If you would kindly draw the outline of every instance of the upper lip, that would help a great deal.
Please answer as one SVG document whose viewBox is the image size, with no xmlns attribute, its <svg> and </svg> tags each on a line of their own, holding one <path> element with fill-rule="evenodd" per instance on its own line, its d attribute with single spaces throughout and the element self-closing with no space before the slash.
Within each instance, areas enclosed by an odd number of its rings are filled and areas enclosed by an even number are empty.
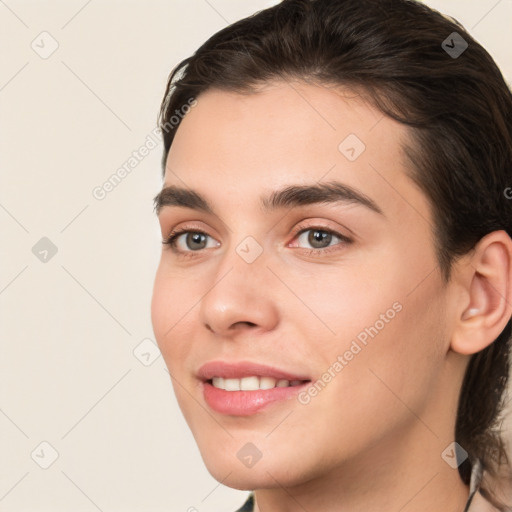
<svg viewBox="0 0 512 512">
<path fill-rule="evenodd" d="M 309 376 L 294 373 L 271 366 L 248 361 L 234 362 L 221 361 L 209 361 L 198 369 L 198 377 L 205 382 L 215 377 L 239 379 L 244 377 L 255 376 L 272 377 L 278 379 L 293 381 L 294 380 L 310 380 Z"/>
</svg>

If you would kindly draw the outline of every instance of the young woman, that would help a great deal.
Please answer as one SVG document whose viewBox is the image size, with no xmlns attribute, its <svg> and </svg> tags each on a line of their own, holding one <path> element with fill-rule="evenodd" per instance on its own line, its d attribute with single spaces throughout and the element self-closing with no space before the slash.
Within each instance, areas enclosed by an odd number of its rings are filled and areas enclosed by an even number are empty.
<svg viewBox="0 0 512 512">
<path fill-rule="evenodd" d="M 456 22 L 412 0 L 286 0 L 217 33 L 172 72 L 162 106 L 160 124 L 164 137 L 164 185 L 155 202 L 164 244 L 154 286 L 152 317 L 155 335 L 170 373 L 177 398 L 210 473 L 223 485 L 252 491 L 241 511 L 287 511 L 472 512 L 512 510 L 510 465 L 499 429 L 509 371 L 512 297 L 512 95 L 491 56 Z"/>
</svg>

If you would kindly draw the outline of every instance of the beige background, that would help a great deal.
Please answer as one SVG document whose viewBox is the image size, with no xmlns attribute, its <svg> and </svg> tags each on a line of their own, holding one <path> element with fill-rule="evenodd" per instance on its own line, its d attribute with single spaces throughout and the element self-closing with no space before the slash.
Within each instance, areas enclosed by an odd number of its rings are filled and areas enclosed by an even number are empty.
<svg viewBox="0 0 512 512">
<path fill-rule="evenodd" d="M 167 75 L 174 65 L 189 54 L 210 35 L 228 23 L 276 2 L 257 0 L 162 0 L 158 1 L 70 0 L 52 1 L 0 0 L 0 40 L 2 52 L 0 71 L 0 227 L 2 235 L 0 274 L 0 511 L 187 511 L 212 512 L 233 511 L 242 503 L 247 493 L 220 486 L 208 473 L 174 399 L 166 368 L 154 344 L 149 312 L 152 287 L 160 249 L 158 224 L 152 210 L 152 198 L 160 188 L 160 143 L 101 201 L 92 196 L 94 188 L 100 186 L 143 145 L 153 130 Z M 426 3 L 458 18 L 495 58 L 510 83 L 512 76 L 512 0 L 438 1 Z M 32 247 L 46 236 L 58 250 L 54 256 L 43 243 L 33 254 Z"/>
</svg>

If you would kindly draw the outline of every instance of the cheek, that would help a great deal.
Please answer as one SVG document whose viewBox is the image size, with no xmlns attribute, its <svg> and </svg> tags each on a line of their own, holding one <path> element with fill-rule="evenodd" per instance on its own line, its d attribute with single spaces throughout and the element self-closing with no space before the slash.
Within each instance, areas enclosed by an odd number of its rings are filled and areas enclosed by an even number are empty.
<svg viewBox="0 0 512 512">
<path fill-rule="evenodd" d="M 168 367 L 170 369 L 169 363 L 187 346 L 187 331 L 190 337 L 191 330 L 186 328 L 189 318 L 193 313 L 193 307 L 201 293 L 193 287 L 192 279 L 187 279 L 170 271 L 166 267 L 165 262 L 161 262 L 155 277 L 151 305 L 151 320 L 157 343 Z"/>
<path fill-rule="evenodd" d="M 162 348 L 161 344 L 165 336 L 165 333 L 171 324 L 172 308 L 172 304 L 169 304 L 170 295 L 169 292 L 169 284 L 162 270 L 162 263 L 160 263 L 154 281 L 151 305 L 151 319 L 154 333 L 161 350 Z"/>
<path fill-rule="evenodd" d="M 346 309 L 343 316 L 338 317 L 338 335 L 327 344 L 318 344 L 316 350 L 308 356 L 311 361 L 322 361 L 318 368 L 323 370 L 317 381 L 319 389 L 306 405 L 299 406 L 299 410 L 307 421 L 297 424 L 295 428 L 305 436 L 309 435 L 310 423 L 314 424 L 315 439 L 325 439 L 330 441 L 321 444 L 322 457 L 325 462 L 335 464 L 340 457 L 355 456 L 371 444 L 413 425 L 417 420 L 411 410 L 421 418 L 429 403 L 431 391 L 436 385 L 442 363 L 441 329 L 437 323 L 437 306 L 426 312 L 424 299 L 435 299 L 434 289 L 430 292 L 406 297 L 394 292 L 382 302 L 374 296 L 368 297 L 364 304 L 342 301 Z M 376 321 L 381 313 L 386 314 L 387 309 L 398 296 L 402 308 L 384 326 Z M 359 341 L 357 335 L 364 332 L 366 344 Z M 351 306 L 353 315 L 348 314 Z"/>
<path fill-rule="evenodd" d="M 440 370 L 445 352 L 445 297 L 439 272 L 431 272 L 435 264 L 430 254 L 411 254 L 411 247 L 402 251 L 396 251 L 388 257 L 351 269 L 345 269 L 337 275 L 326 276 L 316 281 L 315 286 L 306 288 L 301 298 L 321 318 L 322 324 L 310 315 L 294 315 L 290 322 L 299 321 L 308 344 L 307 360 L 318 362 L 317 369 L 326 371 L 330 368 L 336 376 L 333 388 L 357 408 L 359 404 L 372 402 L 372 396 L 387 395 L 395 400 L 391 390 L 399 391 L 405 399 L 419 400 L 422 392 L 426 394 L 428 390 L 426 386 Z"/>
<path fill-rule="evenodd" d="M 187 366 L 192 350 L 191 336 L 193 335 L 193 328 L 190 323 L 194 313 L 194 306 L 202 294 L 199 289 L 195 289 L 191 285 L 192 280 L 168 270 L 164 261 L 158 268 L 154 283 L 151 307 L 151 318 L 156 341 L 168 370 L 172 378 L 172 384 L 177 401 L 186 420 L 189 424 L 193 421 L 195 410 L 195 402 L 190 400 L 190 393 L 194 384 L 191 374 L 192 369 Z"/>
<path fill-rule="evenodd" d="M 352 265 L 321 273 L 317 270 L 309 276 L 302 275 L 299 279 L 290 275 L 287 280 L 296 283 L 300 301 L 288 301 L 290 305 L 281 310 L 287 317 L 288 324 L 300 326 L 301 336 L 308 348 L 313 350 L 316 355 L 311 360 L 323 359 L 323 364 L 332 363 L 332 359 L 350 349 L 354 340 L 358 340 L 363 348 L 366 341 L 369 345 L 370 340 L 379 338 L 401 314 L 403 295 L 399 285 L 388 272 L 386 273 L 372 263 L 367 265 Z"/>
<path fill-rule="evenodd" d="M 327 367 L 332 364 L 340 354 L 343 359 L 343 366 L 325 394 L 325 401 L 341 405 L 334 413 L 333 421 L 345 421 L 347 432 L 372 430 L 376 436 L 383 425 L 390 425 L 394 422 L 399 423 L 414 419 L 407 407 L 419 413 L 425 407 L 443 366 L 445 340 L 443 294 L 436 275 L 412 293 L 410 287 L 400 284 L 400 280 L 382 280 L 379 291 L 368 295 L 356 293 L 350 303 L 343 302 L 346 310 L 339 322 L 339 329 L 346 328 L 346 334 L 338 337 L 336 346 L 330 343 Z M 371 424 L 364 421 L 369 413 L 376 421 Z M 347 418 L 346 411 L 352 411 Z"/>
</svg>

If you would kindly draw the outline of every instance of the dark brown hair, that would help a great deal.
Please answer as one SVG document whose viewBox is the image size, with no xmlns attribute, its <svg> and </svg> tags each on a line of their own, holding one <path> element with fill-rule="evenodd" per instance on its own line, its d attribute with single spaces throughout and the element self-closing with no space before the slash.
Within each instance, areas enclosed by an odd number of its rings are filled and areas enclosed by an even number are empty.
<svg viewBox="0 0 512 512">
<path fill-rule="evenodd" d="M 212 88 L 238 92 L 251 92 L 267 82 L 275 80 L 302 80 L 317 84 L 346 86 L 358 92 L 386 115 L 410 127 L 411 143 L 403 148 L 411 164 L 410 176 L 428 197 L 433 208 L 434 222 L 433 232 L 440 269 L 448 282 L 453 261 L 471 250 L 485 234 L 502 229 L 512 235 L 512 203 L 503 193 L 512 183 L 512 95 L 499 69 L 489 54 L 457 21 L 413 0 L 285 0 L 279 4 L 235 23 L 216 33 L 191 56 L 180 63 L 170 75 L 161 109 L 159 123 L 164 135 L 164 164 L 179 123 L 170 123 L 174 112 L 205 91 Z M 508 378 L 512 328 L 510 320 L 502 333 L 490 346 L 471 357 L 462 386 L 457 411 L 455 439 L 470 455 L 458 468 L 464 484 L 469 484 L 471 468 L 476 459 L 480 459 L 486 476 L 497 481 L 499 477 L 511 478 L 510 465 L 499 429 Z M 501 510 L 508 510 L 486 477 L 481 488 L 483 496 Z M 459 56 L 449 49 L 463 50 L 467 42 L 467 48 Z"/>
</svg>

